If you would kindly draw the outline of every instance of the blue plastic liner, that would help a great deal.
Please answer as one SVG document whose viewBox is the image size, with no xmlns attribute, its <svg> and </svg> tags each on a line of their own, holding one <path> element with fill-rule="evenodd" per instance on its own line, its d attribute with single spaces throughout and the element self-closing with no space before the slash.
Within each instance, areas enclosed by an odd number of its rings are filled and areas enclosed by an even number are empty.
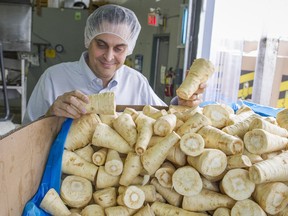
<svg viewBox="0 0 288 216">
<path fill-rule="evenodd" d="M 64 144 L 73 119 L 68 118 L 64 122 L 60 131 L 53 143 L 51 147 L 46 165 L 39 187 L 36 193 L 31 200 L 27 202 L 23 211 L 22 216 L 45 216 L 50 215 L 41 209 L 39 206 L 43 198 L 50 188 L 54 188 L 59 194 L 60 190 L 61 179 L 62 169 L 62 157 L 64 149 Z"/>
<path fill-rule="evenodd" d="M 49 189 L 53 188 L 59 193 L 60 189 L 62 168 L 62 157 L 64 148 L 64 144 L 70 127 L 73 119 L 66 119 L 62 126 L 61 130 L 52 145 L 50 151 L 46 166 L 43 175 L 40 185 L 37 192 L 31 200 L 26 204 L 22 215 L 25 216 L 44 216 L 51 215 L 45 212 L 46 211 L 41 210 L 39 206 L 44 196 Z M 228 104 L 235 112 L 244 104 L 248 106 L 256 113 L 262 116 L 269 116 L 276 117 L 277 113 L 284 108 L 274 108 L 257 104 L 252 102 L 239 100 L 235 103 Z M 209 102 L 203 102 L 200 106 L 202 107 L 209 104 L 216 104 L 216 102 L 207 101 Z"/>
</svg>

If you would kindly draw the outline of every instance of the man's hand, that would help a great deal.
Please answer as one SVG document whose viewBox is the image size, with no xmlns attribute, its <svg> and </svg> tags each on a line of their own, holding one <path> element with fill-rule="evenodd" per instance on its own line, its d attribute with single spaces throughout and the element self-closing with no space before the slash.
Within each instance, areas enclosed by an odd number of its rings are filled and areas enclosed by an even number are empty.
<svg viewBox="0 0 288 216">
<path fill-rule="evenodd" d="M 89 99 L 88 96 L 77 90 L 74 91 L 65 93 L 57 98 L 47 112 L 46 115 L 47 116 L 53 115 L 58 116 L 70 118 L 74 118 L 73 119 L 81 117 L 84 114 L 86 114 L 86 111 L 83 105 L 83 101 L 85 103 L 89 103 Z"/>
<path fill-rule="evenodd" d="M 202 83 L 201 85 L 200 83 L 198 90 L 191 96 L 189 100 L 185 100 L 180 98 L 179 96 L 178 99 L 178 105 L 193 107 L 198 106 L 202 101 L 202 93 L 206 90 L 204 89 L 208 86 L 207 85 L 206 83 Z"/>
</svg>

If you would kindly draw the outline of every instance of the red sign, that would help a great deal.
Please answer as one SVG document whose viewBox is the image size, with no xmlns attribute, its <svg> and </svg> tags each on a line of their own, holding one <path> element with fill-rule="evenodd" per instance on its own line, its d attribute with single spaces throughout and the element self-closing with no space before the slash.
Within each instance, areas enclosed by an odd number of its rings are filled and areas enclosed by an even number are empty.
<svg viewBox="0 0 288 216">
<path fill-rule="evenodd" d="M 158 26 L 157 17 L 157 15 L 153 13 L 149 13 L 148 16 L 148 25 L 154 26 Z"/>
</svg>

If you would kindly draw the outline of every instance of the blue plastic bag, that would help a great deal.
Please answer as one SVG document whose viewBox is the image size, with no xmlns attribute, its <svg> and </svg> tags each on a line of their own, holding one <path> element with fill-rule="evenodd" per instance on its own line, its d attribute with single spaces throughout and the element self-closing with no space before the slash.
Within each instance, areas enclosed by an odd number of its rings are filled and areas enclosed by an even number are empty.
<svg viewBox="0 0 288 216">
<path fill-rule="evenodd" d="M 47 192 L 50 188 L 54 188 L 59 194 L 60 190 L 61 179 L 62 169 L 62 157 L 64 149 L 64 144 L 73 119 L 68 118 L 64 122 L 60 131 L 53 143 L 51 147 L 46 165 L 39 187 L 36 193 L 31 200 L 27 202 L 23 211 L 22 216 L 45 216 L 50 215 L 41 209 L 39 206 L 43 198 Z"/>
</svg>

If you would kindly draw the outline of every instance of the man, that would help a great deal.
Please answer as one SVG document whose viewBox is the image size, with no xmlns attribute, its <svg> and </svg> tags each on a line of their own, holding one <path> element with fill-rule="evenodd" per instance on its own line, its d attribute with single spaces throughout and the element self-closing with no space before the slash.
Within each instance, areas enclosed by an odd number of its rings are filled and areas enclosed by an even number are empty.
<svg viewBox="0 0 288 216">
<path fill-rule="evenodd" d="M 108 4 L 98 8 L 88 17 L 85 28 L 85 46 L 88 50 L 82 53 L 79 61 L 74 62 L 60 63 L 49 68 L 43 73 L 35 87 L 29 100 L 23 123 L 33 121 L 44 115 L 53 115 L 74 118 L 78 118 L 87 113 L 80 101 L 89 102 L 87 95 L 112 91 L 115 93 L 116 104 L 129 105 L 166 105 L 155 93 L 150 86 L 148 80 L 140 73 L 124 64 L 126 57 L 131 54 L 135 46 L 141 27 L 137 18 L 134 13 L 130 10 L 121 6 Z M 193 95 L 189 101 L 178 100 L 179 105 L 183 105 L 196 106 L 201 102 L 197 95 Z M 203 93 L 206 84 L 201 84 L 197 93 Z"/>
</svg>

